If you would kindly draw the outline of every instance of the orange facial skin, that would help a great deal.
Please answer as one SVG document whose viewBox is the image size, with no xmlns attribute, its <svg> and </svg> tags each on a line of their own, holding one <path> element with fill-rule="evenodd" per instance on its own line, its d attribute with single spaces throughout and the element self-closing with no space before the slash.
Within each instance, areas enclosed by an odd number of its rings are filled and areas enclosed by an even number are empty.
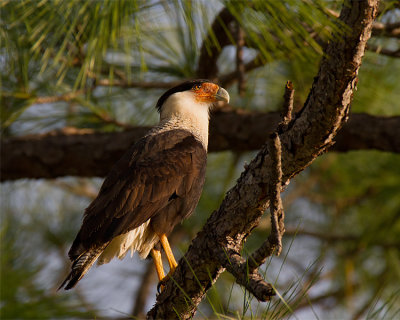
<svg viewBox="0 0 400 320">
<path fill-rule="evenodd" d="M 205 82 L 200 85 L 193 88 L 192 90 L 195 94 L 197 100 L 195 101 L 208 103 L 217 101 L 216 96 L 217 93 L 219 89 L 219 86 L 213 83 Z"/>
</svg>

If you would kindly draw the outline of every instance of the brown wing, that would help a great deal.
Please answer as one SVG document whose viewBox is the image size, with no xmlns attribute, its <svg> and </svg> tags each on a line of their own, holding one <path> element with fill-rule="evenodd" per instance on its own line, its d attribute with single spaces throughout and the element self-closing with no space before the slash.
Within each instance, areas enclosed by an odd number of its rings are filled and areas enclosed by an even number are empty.
<svg viewBox="0 0 400 320">
<path fill-rule="evenodd" d="M 206 151 L 200 142 L 188 131 L 177 129 L 154 135 L 150 135 L 143 138 L 130 149 L 114 166 L 112 170 L 105 180 L 96 199 L 92 202 L 86 210 L 82 226 L 69 252 L 69 256 L 73 260 L 85 251 L 89 249 L 106 243 L 116 236 L 127 232 L 139 226 L 164 208 L 177 196 L 184 199 L 193 189 L 200 190 L 196 184 L 204 180 L 206 161 Z"/>
</svg>

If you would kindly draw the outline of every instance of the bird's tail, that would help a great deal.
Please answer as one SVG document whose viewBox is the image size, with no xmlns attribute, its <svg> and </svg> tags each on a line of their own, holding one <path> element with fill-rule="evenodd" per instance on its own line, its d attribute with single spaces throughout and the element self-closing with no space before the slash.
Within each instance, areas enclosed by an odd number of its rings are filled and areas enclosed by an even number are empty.
<svg viewBox="0 0 400 320">
<path fill-rule="evenodd" d="M 68 290 L 74 287 L 79 281 L 88 271 L 95 262 L 100 255 L 102 253 L 106 246 L 102 246 L 100 247 L 91 249 L 83 253 L 73 261 L 70 273 L 57 290 L 59 290 L 64 287 L 65 290 Z"/>
</svg>

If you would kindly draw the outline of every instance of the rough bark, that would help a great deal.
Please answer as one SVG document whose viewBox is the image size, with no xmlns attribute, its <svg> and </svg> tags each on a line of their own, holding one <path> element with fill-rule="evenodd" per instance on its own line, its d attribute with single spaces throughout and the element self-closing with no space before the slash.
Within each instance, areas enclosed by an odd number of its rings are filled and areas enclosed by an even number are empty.
<svg viewBox="0 0 400 320">
<path fill-rule="evenodd" d="M 229 263 L 225 257 L 240 253 L 243 243 L 253 228 L 257 226 L 260 218 L 268 205 L 268 185 L 271 160 L 265 145 L 242 174 L 237 183 L 227 194 L 219 209 L 213 213 L 192 243 L 188 251 L 181 260 L 171 279 L 167 282 L 164 290 L 157 298 L 156 304 L 148 314 L 149 318 L 173 319 L 174 318 L 187 319 L 192 317 L 207 291 Z M 333 41 L 327 46 L 324 59 L 322 59 L 318 75 L 315 79 L 308 98 L 301 113 L 297 115 L 289 125 L 288 129 L 280 134 L 282 146 L 282 182 L 285 186 L 295 175 L 306 167 L 331 144 L 333 138 L 346 119 L 356 82 L 358 72 L 365 49 L 366 42 L 370 36 L 372 24 L 377 12 L 377 1 L 371 0 L 347 2 L 343 7 L 339 19 L 347 25 L 351 31 L 339 41 Z"/>
<path fill-rule="evenodd" d="M 70 175 L 87 177 L 98 176 L 105 176 L 113 165 L 129 147 L 133 143 L 146 133 L 149 127 L 136 127 L 128 131 L 109 133 L 98 133 L 88 130 L 81 130 L 69 128 L 64 130 L 45 134 L 9 138 L 1 140 L 1 181 L 25 178 L 55 178 Z M 211 116 L 209 150 L 213 152 L 230 150 L 236 152 L 259 150 L 265 141 L 267 136 L 275 129 L 280 119 L 278 113 L 247 112 L 242 110 L 220 110 Z M 396 153 L 400 153 L 400 116 L 394 117 L 381 117 L 364 114 L 352 114 L 347 122 L 335 138 L 336 143 L 330 150 L 341 152 L 372 149 Z"/>
</svg>

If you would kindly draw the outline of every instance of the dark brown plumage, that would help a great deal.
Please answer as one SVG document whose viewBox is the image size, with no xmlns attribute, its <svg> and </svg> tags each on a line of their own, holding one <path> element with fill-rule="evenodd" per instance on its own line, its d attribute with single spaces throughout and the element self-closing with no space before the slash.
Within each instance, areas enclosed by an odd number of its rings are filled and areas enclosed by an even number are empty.
<svg viewBox="0 0 400 320">
<path fill-rule="evenodd" d="M 162 122 L 131 147 L 126 153 L 113 167 L 103 184 L 96 199 L 86 209 L 82 225 L 68 254 L 73 263 L 72 270 L 59 288 L 72 289 L 76 284 L 98 259 L 101 263 L 107 262 L 115 256 L 122 258 L 129 250 L 138 251 L 142 258 L 146 257 L 153 248 L 160 240 L 167 255 L 171 268 L 176 264 L 167 242 L 166 237 L 176 225 L 191 214 L 197 205 L 205 179 L 207 153 L 208 115 L 209 102 L 229 98 L 225 90 L 204 80 L 184 84 L 168 91 L 161 97 L 157 106 L 161 112 Z M 163 270 L 157 269 L 160 279 L 163 278 Z M 203 114 L 198 122 L 195 113 Z M 156 261 L 159 268 L 161 261 Z M 174 99 L 167 100 L 174 95 Z"/>
</svg>

